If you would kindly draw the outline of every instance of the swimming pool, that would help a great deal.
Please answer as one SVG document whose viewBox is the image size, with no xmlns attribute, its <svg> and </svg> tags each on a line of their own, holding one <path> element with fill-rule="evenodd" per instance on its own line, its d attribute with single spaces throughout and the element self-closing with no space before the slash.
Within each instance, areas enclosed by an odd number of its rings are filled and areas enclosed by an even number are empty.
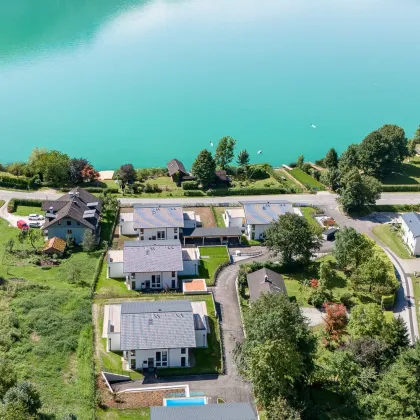
<svg viewBox="0 0 420 420">
<path fill-rule="evenodd" d="M 165 406 L 175 406 L 196 405 L 206 405 L 207 403 L 207 397 L 196 397 L 192 398 L 176 398 L 164 399 L 163 404 Z"/>
</svg>

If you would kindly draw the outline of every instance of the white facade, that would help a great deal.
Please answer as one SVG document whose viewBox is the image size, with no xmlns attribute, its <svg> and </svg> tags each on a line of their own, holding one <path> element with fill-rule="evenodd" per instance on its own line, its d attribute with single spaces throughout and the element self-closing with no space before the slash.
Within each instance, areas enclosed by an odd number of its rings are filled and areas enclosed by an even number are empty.
<svg viewBox="0 0 420 420">
<path fill-rule="evenodd" d="M 246 235 L 249 240 L 263 240 L 264 238 L 264 234 L 265 230 L 272 226 L 271 224 L 268 224 L 264 225 L 246 225 Z"/>
<path fill-rule="evenodd" d="M 223 215 L 223 219 L 226 227 L 238 227 L 242 229 L 243 230 L 245 230 L 245 213 L 243 209 L 237 208 L 238 209 L 234 208 L 235 209 L 226 209 Z"/>
<path fill-rule="evenodd" d="M 401 219 L 402 238 L 404 242 L 408 247 L 413 255 L 420 255 L 420 237 L 414 237 L 413 233 L 407 224 L 404 220 L 405 219 Z"/>
<path fill-rule="evenodd" d="M 167 288 L 171 289 L 178 288 L 178 274 L 175 270 L 174 272 L 165 272 L 143 273 L 131 273 L 126 276 L 126 285 L 129 290 L 146 290 L 144 289 L 161 290 Z"/>
<path fill-rule="evenodd" d="M 126 276 L 123 271 L 123 251 L 121 250 L 109 250 L 108 253 L 107 257 L 108 267 L 107 274 L 107 278 L 125 278 Z"/>
<path fill-rule="evenodd" d="M 120 234 L 123 235 L 130 236 L 134 236 L 138 234 L 138 233 L 134 228 L 133 215 L 132 211 L 131 213 L 120 213 Z"/>
<path fill-rule="evenodd" d="M 184 269 L 181 273 L 180 271 L 178 275 L 187 276 L 197 275 L 199 271 L 200 259 L 200 254 L 198 248 L 182 248 L 183 263 Z"/>
<path fill-rule="evenodd" d="M 171 349 L 158 349 L 138 350 L 124 351 L 124 358 L 128 361 L 128 366 L 132 369 L 141 369 L 167 367 L 189 367 L 189 356 L 187 348 L 173 348 Z"/>
<path fill-rule="evenodd" d="M 143 241 L 144 240 L 155 240 L 178 239 L 179 241 L 180 235 L 180 228 L 146 228 L 142 229 L 136 229 L 139 240 Z"/>
</svg>

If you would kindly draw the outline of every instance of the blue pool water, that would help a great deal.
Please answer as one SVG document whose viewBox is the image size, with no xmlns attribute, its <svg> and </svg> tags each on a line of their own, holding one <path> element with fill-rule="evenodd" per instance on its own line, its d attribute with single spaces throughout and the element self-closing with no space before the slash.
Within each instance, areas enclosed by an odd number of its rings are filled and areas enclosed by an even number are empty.
<svg viewBox="0 0 420 420">
<path fill-rule="evenodd" d="M 175 406 L 196 405 L 205 405 L 206 403 L 206 399 L 205 397 L 202 397 L 198 398 L 186 398 L 166 399 L 165 401 L 165 405 L 168 406 Z"/>
</svg>

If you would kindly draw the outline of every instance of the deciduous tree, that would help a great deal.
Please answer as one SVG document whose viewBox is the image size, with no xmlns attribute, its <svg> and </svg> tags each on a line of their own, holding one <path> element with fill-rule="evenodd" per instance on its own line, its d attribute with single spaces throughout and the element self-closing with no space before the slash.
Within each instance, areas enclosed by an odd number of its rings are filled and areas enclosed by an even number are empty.
<svg viewBox="0 0 420 420">
<path fill-rule="evenodd" d="M 345 227 L 336 233 L 336 238 L 333 253 L 339 266 L 343 268 L 356 269 L 362 262 L 373 254 L 373 243 L 367 239 L 364 235 L 358 233 L 354 228 L 349 227 Z"/>
<path fill-rule="evenodd" d="M 92 182 L 98 179 L 99 177 L 100 176 L 98 171 L 94 169 L 94 167 L 90 164 L 88 164 L 84 166 L 81 173 L 82 177 L 85 182 Z"/>
<path fill-rule="evenodd" d="M 376 200 L 380 198 L 381 190 L 381 184 L 373 177 L 361 175 L 357 169 L 352 169 L 341 178 L 341 187 L 339 190 L 340 197 L 338 201 L 346 212 L 357 211 L 362 209 L 366 206 L 375 204 Z"/>
<path fill-rule="evenodd" d="M 288 213 L 279 217 L 265 232 L 265 243 L 269 250 L 281 255 L 283 262 L 290 263 L 299 259 L 305 262 L 309 261 L 314 252 L 320 248 L 320 240 L 319 235 L 315 233 L 305 218 L 293 213 Z"/>
<path fill-rule="evenodd" d="M 246 149 L 245 149 L 241 151 L 240 151 L 237 158 L 237 163 L 239 167 L 243 168 L 249 165 L 250 159 L 249 153 L 248 153 Z"/>
<path fill-rule="evenodd" d="M 68 155 L 56 150 L 39 149 L 35 147 L 29 159 L 29 165 L 33 173 L 39 175 L 43 181 L 52 183 L 56 185 L 64 184 L 68 182 L 70 178 L 70 159 Z"/>
<path fill-rule="evenodd" d="M 339 161 L 339 169 L 342 174 L 344 174 L 350 170 L 356 168 L 358 168 L 360 163 L 359 158 L 359 145 L 355 144 L 351 144 L 340 156 Z"/>
<path fill-rule="evenodd" d="M 126 186 L 124 185 L 126 184 L 134 182 L 136 179 L 136 172 L 132 164 L 123 164 L 118 171 L 117 175 L 122 183 L 122 187 Z"/>
<path fill-rule="evenodd" d="M 301 420 L 301 416 L 300 411 L 292 407 L 285 398 L 279 397 L 270 403 L 266 411 L 267 417 L 268 420 Z"/>
<path fill-rule="evenodd" d="M 26 410 L 29 415 L 36 415 L 38 411 L 42 405 L 39 394 L 35 387 L 29 382 L 23 382 L 9 389 L 6 393 L 4 397 L 4 402 L 6 406 L 9 404 L 22 404 Z"/>
<path fill-rule="evenodd" d="M 331 148 L 327 153 L 324 159 L 324 162 L 327 168 L 330 169 L 337 169 L 338 165 L 338 156 L 336 150 L 333 148 Z"/>
<path fill-rule="evenodd" d="M 219 140 L 216 150 L 214 159 L 217 167 L 223 170 L 225 170 L 234 157 L 234 151 L 236 140 L 229 136 L 226 136 Z"/>
<path fill-rule="evenodd" d="M 304 155 L 299 155 L 297 159 L 297 163 L 296 161 L 297 167 L 302 168 L 304 164 Z"/>
<path fill-rule="evenodd" d="M 11 362 L 7 360 L 3 357 L 0 357 L 0 400 L 2 400 L 7 391 L 11 388 L 17 384 L 17 378 L 16 373 Z"/>
<path fill-rule="evenodd" d="M 70 181 L 74 184 L 82 184 L 83 182 L 83 178 L 82 171 L 88 164 L 89 166 L 89 161 L 83 158 L 73 158 L 70 162 L 69 170 L 70 174 Z"/>
<path fill-rule="evenodd" d="M 203 186 L 207 186 L 213 182 L 215 177 L 216 164 L 211 154 L 208 150 L 204 149 L 199 154 L 194 162 L 192 166 L 192 173 L 196 178 Z"/>
<path fill-rule="evenodd" d="M 368 304 L 360 304 L 352 308 L 350 320 L 348 324 L 348 330 L 353 339 L 364 337 L 380 338 L 382 336 L 383 328 L 385 321 L 384 313 L 379 305 L 375 303 L 370 303 Z"/>
<path fill-rule="evenodd" d="M 96 239 L 94 235 L 90 229 L 86 229 L 83 237 L 82 246 L 84 251 L 86 252 L 90 252 L 94 250 L 96 245 Z"/>
<path fill-rule="evenodd" d="M 336 273 L 334 269 L 333 264 L 331 260 L 326 260 L 321 262 L 318 275 L 319 276 L 319 280 L 322 286 L 328 289 L 331 289 L 336 278 Z"/>
<path fill-rule="evenodd" d="M 339 188 L 340 184 L 341 174 L 339 170 L 335 168 L 331 168 L 321 174 L 321 182 L 325 185 L 332 189 L 334 191 L 335 191 Z"/>
<path fill-rule="evenodd" d="M 342 338 L 348 321 L 346 307 L 342 304 L 329 302 L 324 304 L 325 314 L 325 336 L 328 344 L 335 343 L 333 344 L 338 344 L 342 342 Z"/>
</svg>

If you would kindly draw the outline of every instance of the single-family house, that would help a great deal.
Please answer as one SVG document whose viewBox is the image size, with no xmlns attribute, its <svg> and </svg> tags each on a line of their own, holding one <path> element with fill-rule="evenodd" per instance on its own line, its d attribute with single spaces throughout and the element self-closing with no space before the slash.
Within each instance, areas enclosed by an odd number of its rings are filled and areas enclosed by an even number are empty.
<svg viewBox="0 0 420 420">
<path fill-rule="evenodd" d="M 184 225 L 184 216 L 182 206 L 176 205 L 134 205 L 133 223 L 133 227 L 137 232 L 139 240 L 141 241 L 154 240 L 179 239 Z"/>
<path fill-rule="evenodd" d="M 131 208 L 122 208 L 120 209 L 119 220 L 120 234 L 126 236 L 138 236 L 138 231 L 134 229 L 134 216 L 133 209 Z"/>
<path fill-rule="evenodd" d="M 264 239 L 264 231 L 271 226 L 273 222 L 277 220 L 281 215 L 294 212 L 292 205 L 289 201 L 282 200 L 277 201 L 263 202 L 258 201 L 252 202 L 245 202 L 241 203 L 244 208 L 246 228 L 245 233 L 249 240 L 260 240 Z"/>
<path fill-rule="evenodd" d="M 221 420 L 258 420 L 251 406 L 247 403 L 225 403 L 223 404 L 186 405 L 182 404 L 178 406 L 167 406 L 151 407 L 150 412 L 150 419 L 153 420 Z"/>
<path fill-rule="evenodd" d="M 404 242 L 410 250 L 412 255 L 420 255 L 420 215 L 415 212 L 411 212 L 401 215 L 401 226 L 402 238 Z"/>
<path fill-rule="evenodd" d="M 144 369 L 174 367 L 188 367 L 190 363 L 189 349 L 207 346 L 207 335 L 208 331 L 207 314 L 194 312 L 192 302 L 184 300 L 165 300 L 160 301 L 148 301 L 126 302 L 119 304 L 104 306 L 104 333 L 107 338 L 107 351 L 122 351 L 124 359 L 129 369 Z M 202 306 L 199 305 L 197 310 L 201 311 Z"/>
<path fill-rule="evenodd" d="M 223 219 L 226 227 L 239 227 L 243 232 L 245 229 L 245 213 L 243 208 L 228 208 L 224 211 L 223 215 Z"/>
<path fill-rule="evenodd" d="M 250 298 L 251 303 L 256 300 L 260 297 L 262 293 L 283 293 L 287 294 L 285 283 L 283 277 L 278 273 L 266 268 L 261 269 L 247 275 L 247 280 Z"/>
<path fill-rule="evenodd" d="M 76 244 L 80 244 L 83 240 L 86 231 L 90 230 L 98 241 L 100 236 L 100 224 L 102 204 L 102 200 L 81 188 L 77 187 L 56 200 L 47 200 L 42 203 L 42 208 L 45 212 L 45 222 L 42 228 L 44 232 L 46 232 L 49 239 L 56 237 L 66 240 L 68 238 L 72 239 Z"/>
<path fill-rule="evenodd" d="M 202 225 L 201 221 L 201 217 L 198 215 L 193 211 L 185 211 L 183 212 L 184 224 L 184 228 L 194 228 L 199 227 Z"/>
<path fill-rule="evenodd" d="M 182 162 L 176 159 L 173 159 L 166 164 L 168 171 L 169 175 L 172 179 L 173 181 L 177 183 L 178 187 L 182 182 L 184 180 L 190 180 L 195 179 L 188 172 Z"/>
<path fill-rule="evenodd" d="M 164 241 L 125 241 L 123 250 L 109 250 L 107 257 L 108 268 L 107 275 L 108 278 L 126 278 L 126 284 L 129 289 L 134 290 L 160 290 L 166 288 L 178 288 L 178 276 L 190 276 L 197 275 L 199 271 L 200 259 L 199 248 L 182 248 L 179 240 L 166 240 Z"/>
<path fill-rule="evenodd" d="M 225 184 L 227 185 L 231 183 L 231 179 L 230 178 L 225 170 L 216 170 L 215 173 L 215 180 L 216 184 Z"/>
</svg>

